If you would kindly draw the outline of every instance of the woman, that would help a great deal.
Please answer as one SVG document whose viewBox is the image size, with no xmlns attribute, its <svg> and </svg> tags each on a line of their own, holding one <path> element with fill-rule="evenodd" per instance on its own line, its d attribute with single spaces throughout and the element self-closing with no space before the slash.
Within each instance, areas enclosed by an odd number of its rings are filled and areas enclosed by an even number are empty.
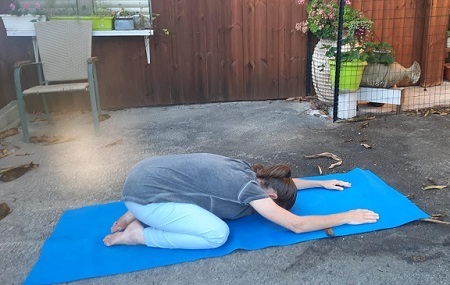
<svg viewBox="0 0 450 285">
<path fill-rule="evenodd" d="M 236 219 L 257 212 L 267 219 L 296 233 L 308 232 L 332 227 L 344 224 L 355 224 L 374 223 L 378 220 L 378 215 L 372 211 L 359 209 L 325 216 L 298 216 L 288 211 L 295 203 L 297 190 L 318 187 L 334 190 L 342 190 L 346 187 L 350 187 L 350 183 L 338 180 L 310 181 L 292 178 L 290 168 L 285 165 L 275 165 L 266 168 L 258 164 L 251 165 L 244 161 L 217 155 L 204 153 L 164 156 L 145 159 L 134 166 L 128 175 L 124 185 L 122 199 L 129 210 L 111 226 L 111 234 L 104 237 L 104 244 L 108 246 L 120 244 L 131 245 L 144 245 L 162 248 L 203 249 L 219 247 L 226 242 L 229 232 L 228 225 L 221 219 Z"/>
</svg>

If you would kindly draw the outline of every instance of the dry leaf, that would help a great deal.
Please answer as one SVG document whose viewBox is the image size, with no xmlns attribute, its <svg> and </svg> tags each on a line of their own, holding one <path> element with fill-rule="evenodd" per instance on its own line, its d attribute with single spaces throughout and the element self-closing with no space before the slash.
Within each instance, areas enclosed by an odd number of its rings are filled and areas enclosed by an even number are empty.
<svg viewBox="0 0 450 285">
<path fill-rule="evenodd" d="M 362 117 L 357 117 L 348 119 L 347 122 L 359 122 L 368 120 L 372 120 L 376 118 L 375 116 L 360 116 Z"/>
<path fill-rule="evenodd" d="M 324 157 L 331 158 L 335 160 L 343 160 L 340 157 L 332 153 L 328 152 L 324 152 L 322 153 L 311 155 L 304 156 L 304 158 L 312 159 L 313 158 L 319 158 Z"/>
<path fill-rule="evenodd" d="M 432 185 L 424 187 L 423 186 L 422 190 L 441 190 L 447 187 L 449 185 Z"/>
<path fill-rule="evenodd" d="M 50 145 L 62 143 L 74 140 L 76 138 L 72 137 L 67 137 L 53 136 L 51 137 L 44 135 L 40 137 L 30 137 L 30 143 L 46 143 L 43 145 Z"/>
<path fill-rule="evenodd" d="M 105 148 L 114 146 L 123 142 L 123 141 L 124 140 L 121 139 L 117 140 L 104 146 Z"/>
<path fill-rule="evenodd" d="M 443 221 L 435 219 L 430 218 L 428 219 L 421 219 L 421 221 L 423 221 L 435 223 L 450 225 L 450 222 Z"/>
<path fill-rule="evenodd" d="M 329 168 L 330 169 L 331 169 L 337 166 L 340 166 L 343 162 L 344 161 L 341 160 L 337 161 L 337 162 L 330 165 Z"/>
<path fill-rule="evenodd" d="M 0 149 L 0 159 L 5 157 L 11 154 L 9 150 L 5 148 L 4 149 Z"/>
<path fill-rule="evenodd" d="M 332 237 L 334 237 L 334 232 L 332 228 L 328 228 L 324 229 L 324 230 L 327 236 Z"/>
<path fill-rule="evenodd" d="M 7 203 L 4 202 L 0 204 L 0 220 L 1 220 L 8 215 L 8 214 L 12 212 L 10 208 L 7 204 Z"/>
<path fill-rule="evenodd" d="M 16 179 L 20 177 L 26 173 L 29 169 L 35 168 L 39 166 L 39 164 L 34 164 L 33 162 L 29 162 L 31 163 L 21 165 L 19 166 L 1 169 L 0 170 L 0 180 L 4 182 L 8 182 Z"/>
<path fill-rule="evenodd" d="M 29 153 L 17 153 L 14 155 L 19 156 L 27 156 L 32 154 Z"/>
<path fill-rule="evenodd" d="M 366 122 L 363 122 L 360 126 L 361 129 L 366 128 L 369 126 L 369 121 L 364 121 Z"/>
<path fill-rule="evenodd" d="M 100 122 L 103 121 L 104 121 L 110 118 L 111 116 L 108 114 L 100 114 L 98 117 L 98 118 Z"/>
<path fill-rule="evenodd" d="M 367 149 L 371 149 L 372 147 L 369 145 L 365 143 L 360 144 Z"/>
<path fill-rule="evenodd" d="M 430 113 L 430 109 L 426 110 L 426 111 L 423 116 L 425 117 L 429 115 Z"/>
<path fill-rule="evenodd" d="M 8 129 L 4 131 L 0 132 L 0 139 L 4 139 L 4 138 L 15 135 L 19 133 L 18 128 L 12 128 Z"/>
<path fill-rule="evenodd" d="M 320 166 L 316 166 L 318 167 L 319 174 L 322 175 L 323 173 L 322 168 Z"/>
<path fill-rule="evenodd" d="M 405 197 L 411 200 L 415 198 L 415 194 L 410 194 Z"/>
<path fill-rule="evenodd" d="M 330 169 L 331 169 L 342 164 L 343 161 L 342 160 L 340 157 L 332 153 L 328 152 L 323 152 L 325 153 L 321 153 L 312 155 L 304 156 L 304 158 L 312 159 L 313 158 L 319 158 L 324 157 L 331 158 L 337 161 L 337 162 L 330 165 L 329 168 Z"/>
</svg>

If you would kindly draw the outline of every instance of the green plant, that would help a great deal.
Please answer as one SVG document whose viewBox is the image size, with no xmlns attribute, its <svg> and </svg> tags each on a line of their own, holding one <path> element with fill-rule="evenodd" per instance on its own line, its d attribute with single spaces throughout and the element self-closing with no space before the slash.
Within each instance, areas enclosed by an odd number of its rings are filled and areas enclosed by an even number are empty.
<svg viewBox="0 0 450 285">
<path fill-rule="evenodd" d="M 115 18 L 127 18 L 134 17 L 132 16 L 137 14 L 134 12 L 127 11 L 123 5 L 121 4 L 119 4 L 119 11 L 115 12 L 112 12 L 112 13 Z"/>
<path fill-rule="evenodd" d="M 367 18 L 363 17 L 360 18 L 356 20 L 353 20 L 348 22 L 348 27 L 349 35 L 352 35 L 358 42 L 363 43 L 370 39 L 373 27 L 373 21 Z"/>
<path fill-rule="evenodd" d="M 10 0 L 10 4 L 8 6 L 7 13 L 11 15 L 21 16 L 24 15 L 28 14 L 29 4 L 28 2 L 25 3 L 23 8 L 21 5 L 18 0 Z"/>
<path fill-rule="evenodd" d="M 364 51 L 367 55 L 367 61 L 370 65 L 371 64 L 377 63 L 386 65 L 393 64 L 395 61 L 395 52 L 391 44 L 384 42 L 366 42 L 364 45 Z"/>
<path fill-rule="evenodd" d="M 310 0 L 306 8 L 307 14 L 307 20 L 296 24 L 295 26 L 296 30 L 300 30 L 304 33 L 310 31 L 317 37 L 321 39 L 328 39 L 335 40 L 337 37 L 337 32 L 339 25 L 339 6 L 336 0 Z M 343 23 L 343 30 L 351 30 L 352 36 L 356 32 L 359 38 L 364 39 L 358 34 L 364 32 L 365 36 L 372 28 L 372 21 L 364 16 L 362 12 L 350 6 L 351 2 L 350 0 L 346 0 L 346 4 L 344 8 Z M 301 5 L 305 4 L 305 0 L 297 0 L 297 3 Z"/>
<path fill-rule="evenodd" d="M 96 0 L 94 3 L 94 9 L 93 14 L 99 16 L 105 16 L 103 17 L 110 16 L 114 16 L 114 15 L 111 9 L 105 4 L 104 0 Z"/>
<path fill-rule="evenodd" d="M 354 45 L 347 51 L 345 51 L 341 52 L 341 62 L 362 61 L 367 61 L 367 60 L 369 56 L 365 51 L 364 46 L 360 45 Z M 331 59 L 335 59 L 337 54 L 337 47 L 336 47 L 329 45 L 325 45 L 323 46 L 326 50 L 326 56 L 330 58 Z"/>
</svg>

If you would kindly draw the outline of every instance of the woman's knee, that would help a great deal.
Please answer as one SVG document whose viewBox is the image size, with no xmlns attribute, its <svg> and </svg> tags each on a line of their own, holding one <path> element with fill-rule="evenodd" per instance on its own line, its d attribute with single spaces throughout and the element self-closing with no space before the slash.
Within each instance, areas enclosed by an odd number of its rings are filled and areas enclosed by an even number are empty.
<svg viewBox="0 0 450 285">
<path fill-rule="evenodd" d="M 205 238 L 208 242 L 210 244 L 211 248 L 216 248 L 222 246 L 228 239 L 230 231 L 228 225 L 224 222 L 223 222 L 216 225 L 215 228 L 210 230 Z"/>
</svg>

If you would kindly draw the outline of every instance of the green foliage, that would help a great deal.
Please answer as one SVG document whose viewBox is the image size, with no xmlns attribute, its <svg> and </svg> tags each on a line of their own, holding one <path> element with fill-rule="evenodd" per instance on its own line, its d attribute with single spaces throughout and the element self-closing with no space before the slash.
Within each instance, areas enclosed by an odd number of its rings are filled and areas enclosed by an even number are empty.
<svg viewBox="0 0 450 285">
<path fill-rule="evenodd" d="M 391 44 L 384 42 L 379 43 L 375 42 L 367 42 L 364 46 L 364 51 L 368 56 L 366 61 L 370 64 L 378 63 L 387 65 L 392 64 L 395 62 L 395 52 Z"/>
<path fill-rule="evenodd" d="M 317 37 L 321 39 L 328 39 L 337 40 L 337 31 L 339 27 L 339 6 L 336 0 L 310 0 L 306 9 L 308 17 L 306 21 L 296 24 L 296 29 L 305 32 L 310 31 Z M 343 30 L 349 30 L 352 34 L 356 33 L 361 40 L 368 34 L 370 34 L 373 23 L 370 19 L 366 18 L 361 11 L 353 8 L 349 5 L 344 6 L 343 25 Z M 305 1 L 298 1 L 299 4 L 304 4 Z M 363 37 L 358 34 L 364 33 Z"/>
<path fill-rule="evenodd" d="M 28 14 L 29 5 L 28 1 L 27 4 L 26 2 L 23 8 L 19 2 L 20 1 L 14 0 L 10 0 L 10 4 L 9 2 L 7 13 L 11 15 L 21 16 L 24 15 Z"/>
<path fill-rule="evenodd" d="M 359 45 L 355 45 L 357 46 L 352 46 L 349 51 L 345 51 L 341 52 L 341 62 L 360 61 L 367 61 L 368 57 L 368 53 L 364 52 L 364 47 Z M 337 51 L 337 47 L 336 47 L 329 45 L 325 45 L 322 47 L 326 49 L 326 56 L 332 59 L 336 58 Z"/>
<path fill-rule="evenodd" d="M 342 43 L 343 46 L 350 45 L 349 51 L 345 51 L 341 52 L 341 62 L 347 62 L 356 60 L 359 61 L 366 61 L 370 64 L 378 63 L 387 65 L 391 64 L 395 62 L 395 52 L 393 48 L 389 43 L 383 42 L 367 42 L 363 44 L 354 41 L 352 42 L 350 38 L 345 38 Z M 322 47 L 326 49 L 326 56 L 330 58 L 336 58 L 337 48 L 330 45 L 325 45 Z"/>
</svg>

